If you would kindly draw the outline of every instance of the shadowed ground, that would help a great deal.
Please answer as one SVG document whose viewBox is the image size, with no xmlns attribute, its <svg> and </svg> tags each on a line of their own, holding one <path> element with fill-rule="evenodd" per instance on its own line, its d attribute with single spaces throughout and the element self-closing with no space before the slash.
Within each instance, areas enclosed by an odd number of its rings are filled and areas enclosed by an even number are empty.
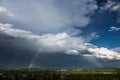
<svg viewBox="0 0 120 80">
<path fill-rule="evenodd" d="M 118 69 L 29 69 L 21 68 L 11 69 L 7 68 L 9 69 L 1 69 L 0 72 L 0 80 L 120 80 L 120 70 Z"/>
</svg>

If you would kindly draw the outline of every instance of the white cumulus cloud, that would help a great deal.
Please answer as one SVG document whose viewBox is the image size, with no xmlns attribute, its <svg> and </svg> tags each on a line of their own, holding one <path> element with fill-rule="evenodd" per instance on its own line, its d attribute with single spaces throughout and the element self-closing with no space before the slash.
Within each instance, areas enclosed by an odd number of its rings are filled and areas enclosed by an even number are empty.
<svg viewBox="0 0 120 80">
<path fill-rule="evenodd" d="M 105 10 L 113 11 L 118 13 L 117 22 L 118 23 L 120 23 L 120 14 L 119 16 L 120 12 L 120 2 L 118 1 L 111 0 L 107 0 L 107 1 L 101 8 L 100 6 L 101 10 L 100 12 L 107 11 Z"/>
<path fill-rule="evenodd" d="M 107 0 L 107 3 L 103 4 L 105 5 L 99 8 L 102 8 L 100 9 L 104 11 L 105 10 L 115 11 L 119 11 L 120 9 L 120 2 L 111 0 Z"/>
<path fill-rule="evenodd" d="M 93 54 L 88 54 L 83 56 L 94 56 L 98 58 L 104 58 L 102 59 L 108 58 L 106 59 L 112 60 L 117 59 L 115 60 L 120 60 L 120 54 L 118 53 L 103 47 L 99 48 L 90 48 L 87 50 Z"/>
<path fill-rule="evenodd" d="M 119 31 L 120 29 L 119 27 L 115 27 L 114 26 L 110 27 L 111 28 L 107 31 Z"/>
<path fill-rule="evenodd" d="M 112 8 L 115 3 L 114 1 L 108 0 L 107 1 L 106 5 L 105 3 L 104 6 L 100 7 L 102 11 L 103 10 L 112 10 Z"/>
</svg>

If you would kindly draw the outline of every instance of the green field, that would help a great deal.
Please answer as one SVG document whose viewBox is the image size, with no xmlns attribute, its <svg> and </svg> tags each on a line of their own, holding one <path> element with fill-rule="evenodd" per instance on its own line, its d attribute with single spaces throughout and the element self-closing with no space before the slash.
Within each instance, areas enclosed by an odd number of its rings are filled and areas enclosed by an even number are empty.
<svg viewBox="0 0 120 80">
<path fill-rule="evenodd" d="M 118 69 L 34 69 L 20 68 L 10 69 L 12 68 L 9 68 L 5 69 L 0 69 L 0 80 L 120 80 L 120 70 Z"/>
</svg>

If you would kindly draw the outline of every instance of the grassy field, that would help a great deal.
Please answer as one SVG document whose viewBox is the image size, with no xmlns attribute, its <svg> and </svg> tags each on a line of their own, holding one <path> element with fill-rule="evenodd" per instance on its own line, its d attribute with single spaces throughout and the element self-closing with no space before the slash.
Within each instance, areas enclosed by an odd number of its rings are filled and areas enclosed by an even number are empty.
<svg viewBox="0 0 120 80">
<path fill-rule="evenodd" d="M 118 69 L 32 69 L 18 68 L 10 69 L 12 68 L 9 68 L 5 69 L 0 69 L 0 80 L 120 80 L 120 70 Z"/>
</svg>

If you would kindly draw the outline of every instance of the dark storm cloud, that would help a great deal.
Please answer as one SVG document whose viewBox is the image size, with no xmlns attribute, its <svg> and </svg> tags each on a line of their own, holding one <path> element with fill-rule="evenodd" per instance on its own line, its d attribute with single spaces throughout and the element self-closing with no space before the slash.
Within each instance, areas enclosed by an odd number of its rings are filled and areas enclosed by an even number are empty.
<svg viewBox="0 0 120 80">
<path fill-rule="evenodd" d="M 23 39 L 17 38 L 11 36 L 0 34 L 0 66 L 8 67 L 11 66 L 11 67 L 13 66 L 17 66 L 21 67 L 24 66 L 28 66 L 34 55 L 35 52 L 36 54 L 35 48 L 30 42 Z"/>
<path fill-rule="evenodd" d="M 6 35 L 1 33 L 0 36 L 0 66 L 3 67 L 28 67 L 33 59 L 35 54 L 37 53 L 37 47 L 33 45 L 28 41 L 24 39 L 18 38 L 16 38 L 12 36 Z M 40 53 L 36 58 L 35 62 L 31 65 L 34 65 L 31 67 L 37 67 L 48 68 L 52 67 L 50 68 L 65 67 L 80 67 L 82 68 L 95 67 L 95 64 L 92 63 L 85 59 L 85 58 L 81 56 L 77 56 L 67 55 L 63 53 L 65 52 L 56 52 L 55 54 L 55 52 L 51 54 L 48 52 L 44 53 L 46 52 L 40 52 Z"/>
<path fill-rule="evenodd" d="M 36 56 L 36 59 L 33 65 L 33 67 L 39 67 L 44 68 L 42 67 L 46 68 L 50 68 L 48 67 L 55 68 L 76 68 L 74 67 L 79 68 L 79 67 L 82 68 L 88 68 L 97 67 L 97 65 L 93 64 L 95 63 L 90 62 L 87 60 L 85 60 L 87 59 L 82 56 L 68 55 L 64 54 L 64 52 L 62 53 L 63 52 L 59 53 L 61 52 L 57 52 L 57 55 L 56 53 L 52 54 L 47 53 L 43 54 L 39 54 L 37 58 Z"/>
<path fill-rule="evenodd" d="M 109 65 L 117 61 L 119 62 L 120 58 L 120 54 L 103 47 L 102 48 L 98 48 L 98 47 L 93 45 L 89 43 L 86 43 L 84 39 L 79 37 L 73 37 L 69 35 L 66 33 L 51 34 L 39 35 L 33 34 L 32 32 L 18 29 L 14 28 L 13 27 L 11 24 L 2 24 L 1 22 L 0 27 L 0 60 L 1 66 L 11 66 L 37 67 L 55 67 L 79 67 L 83 68 L 94 67 L 106 67 L 105 63 L 108 62 Z M 112 67 L 111 65 L 110 67 Z M 116 67 L 115 65 L 114 67 Z"/>
</svg>

